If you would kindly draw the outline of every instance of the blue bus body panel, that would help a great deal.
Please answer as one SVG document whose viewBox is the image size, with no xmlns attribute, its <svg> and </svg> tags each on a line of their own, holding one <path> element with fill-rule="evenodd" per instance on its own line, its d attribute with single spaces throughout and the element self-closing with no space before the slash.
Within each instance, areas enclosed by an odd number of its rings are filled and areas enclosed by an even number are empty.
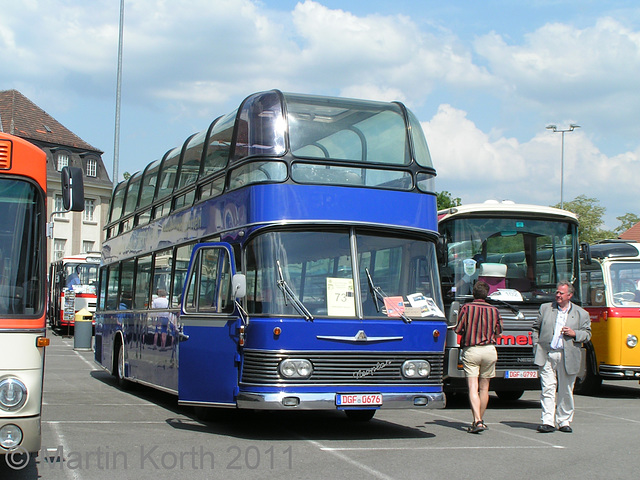
<svg viewBox="0 0 640 480">
<path fill-rule="evenodd" d="M 103 248 L 104 262 L 109 263 L 133 255 L 140 255 L 195 239 L 265 224 L 279 224 L 290 221 L 309 223 L 319 223 L 392 226 L 431 232 L 437 236 L 436 199 L 434 195 L 409 192 L 329 186 L 278 184 L 261 184 L 249 186 L 209 200 L 121 235 Z"/>
<path fill-rule="evenodd" d="M 237 318 L 224 321 L 216 321 L 216 325 L 206 325 L 198 326 L 191 323 L 184 326 L 183 331 L 189 338 L 180 343 L 180 367 L 178 380 L 179 386 L 179 401 L 184 402 L 198 402 L 224 404 L 234 404 L 238 380 L 240 360 L 236 340 Z"/>
<path fill-rule="evenodd" d="M 347 187 L 306 186 L 283 184 L 259 185 L 238 191 L 238 205 L 247 205 L 251 216 L 246 219 L 247 223 L 279 222 L 288 220 L 305 221 L 348 222 L 374 224 L 390 224 L 412 228 L 432 228 L 437 231 L 437 220 L 435 211 L 436 199 L 433 195 L 371 189 L 355 189 Z M 232 193 L 229 197 L 233 198 L 236 194 Z"/>
<path fill-rule="evenodd" d="M 348 350 L 368 352 L 374 351 L 443 352 L 447 328 L 444 320 L 429 321 L 415 320 L 410 323 L 404 323 L 400 318 L 392 320 L 374 320 L 358 321 L 351 319 L 336 319 L 318 318 L 312 321 L 295 318 L 265 318 L 253 317 L 246 331 L 246 348 L 270 350 Z M 355 336 L 362 332 L 366 335 L 367 340 L 357 340 Z M 276 336 L 273 331 L 277 326 L 281 329 L 280 335 Z"/>
</svg>

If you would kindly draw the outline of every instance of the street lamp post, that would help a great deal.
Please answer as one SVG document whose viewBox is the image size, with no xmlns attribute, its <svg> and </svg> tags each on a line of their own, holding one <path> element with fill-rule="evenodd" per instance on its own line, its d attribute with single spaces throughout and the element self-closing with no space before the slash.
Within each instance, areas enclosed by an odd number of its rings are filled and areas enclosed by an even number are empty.
<svg viewBox="0 0 640 480">
<path fill-rule="evenodd" d="M 568 129 L 558 129 L 556 125 L 549 125 L 545 128 L 553 131 L 551 132 L 557 133 L 561 133 L 561 181 L 560 204 L 560 208 L 563 209 L 563 194 L 564 172 L 564 136 L 565 132 L 570 132 L 577 128 L 580 128 L 580 126 L 576 124 L 570 124 Z"/>
</svg>

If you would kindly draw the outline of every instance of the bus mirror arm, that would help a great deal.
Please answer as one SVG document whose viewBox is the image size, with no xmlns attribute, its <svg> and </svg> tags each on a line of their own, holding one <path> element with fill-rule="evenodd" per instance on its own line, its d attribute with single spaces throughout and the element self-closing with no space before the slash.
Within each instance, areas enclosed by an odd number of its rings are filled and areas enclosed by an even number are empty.
<svg viewBox="0 0 640 480">
<path fill-rule="evenodd" d="M 585 265 L 589 265 L 592 263 L 592 259 L 590 251 L 590 245 L 586 242 L 581 242 L 580 245 L 580 258 L 584 260 Z"/>
<path fill-rule="evenodd" d="M 180 325 L 178 329 L 178 341 L 181 342 L 189 340 L 189 335 L 184 334 L 183 331 L 183 325 Z"/>
</svg>

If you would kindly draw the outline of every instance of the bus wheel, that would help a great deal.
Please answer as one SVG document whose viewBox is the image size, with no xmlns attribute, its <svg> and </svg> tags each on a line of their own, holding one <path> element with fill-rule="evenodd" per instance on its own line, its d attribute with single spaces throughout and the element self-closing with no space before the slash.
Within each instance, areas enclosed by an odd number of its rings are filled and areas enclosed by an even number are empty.
<svg viewBox="0 0 640 480">
<path fill-rule="evenodd" d="M 131 388 L 131 382 L 125 378 L 125 368 L 124 349 L 124 345 L 119 341 L 117 348 L 117 352 L 115 374 L 117 381 L 119 387 L 125 390 Z"/>
<path fill-rule="evenodd" d="M 360 410 L 344 410 L 347 417 L 348 418 L 353 421 L 362 422 L 369 421 L 374 417 L 376 410 L 372 409 L 364 409 Z"/>
<path fill-rule="evenodd" d="M 592 395 L 597 393 L 600 388 L 602 383 L 602 378 L 594 370 L 593 366 L 595 362 L 593 360 L 591 352 L 587 358 L 586 374 L 584 378 L 577 377 L 574 386 L 574 393 L 581 395 Z"/>
<path fill-rule="evenodd" d="M 494 391 L 500 400 L 509 402 L 516 401 L 521 398 L 524 393 L 524 390 L 513 390 L 505 391 L 499 390 L 501 391 Z"/>
</svg>

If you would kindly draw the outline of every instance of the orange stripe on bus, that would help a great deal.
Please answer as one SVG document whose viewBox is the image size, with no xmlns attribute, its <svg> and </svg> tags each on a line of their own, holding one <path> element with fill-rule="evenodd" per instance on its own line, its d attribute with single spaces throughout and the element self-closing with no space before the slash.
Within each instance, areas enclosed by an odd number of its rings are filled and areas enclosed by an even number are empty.
<svg viewBox="0 0 640 480">
<path fill-rule="evenodd" d="M 40 329 L 45 328 L 46 325 L 44 316 L 38 319 L 0 319 L 0 329 Z"/>
</svg>

